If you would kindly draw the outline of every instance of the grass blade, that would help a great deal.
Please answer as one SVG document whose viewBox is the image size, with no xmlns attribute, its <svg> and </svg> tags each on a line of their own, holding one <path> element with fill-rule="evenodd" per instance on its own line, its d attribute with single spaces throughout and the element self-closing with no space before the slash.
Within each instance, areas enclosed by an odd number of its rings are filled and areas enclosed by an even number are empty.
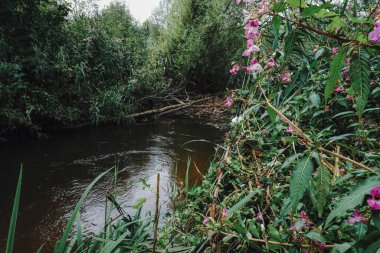
<svg viewBox="0 0 380 253">
<path fill-rule="evenodd" d="M 17 220 L 18 211 L 19 207 L 20 194 L 21 190 L 22 174 L 23 170 L 23 166 L 21 165 L 20 173 L 19 174 L 15 197 L 13 207 L 10 225 L 9 228 L 7 240 L 6 249 L 5 253 L 12 253 L 13 251 L 14 238 Z"/>
<path fill-rule="evenodd" d="M 61 253 L 65 252 L 67 241 L 68 238 L 74 222 L 80 209 L 83 204 L 83 203 L 89 192 L 92 188 L 102 177 L 108 173 L 111 169 L 108 170 L 101 174 L 91 182 L 89 186 L 88 186 L 78 202 L 68 223 L 65 228 L 64 232 L 61 238 L 57 243 L 54 250 L 54 253 Z"/>
</svg>

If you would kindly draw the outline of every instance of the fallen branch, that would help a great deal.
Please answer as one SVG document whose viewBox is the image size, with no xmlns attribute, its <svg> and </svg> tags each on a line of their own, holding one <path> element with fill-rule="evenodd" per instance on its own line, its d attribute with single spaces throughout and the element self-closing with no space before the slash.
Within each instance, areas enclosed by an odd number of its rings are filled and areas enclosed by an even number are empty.
<svg viewBox="0 0 380 253">
<path fill-rule="evenodd" d="M 191 102 L 184 104 L 178 104 L 164 107 L 157 109 L 150 110 L 142 112 L 129 115 L 125 116 L 128 118 L 134 118 L 148 115 L 160 113 L 173 109 L 178 108 L 184 108 L 192 106 L 194 104 L 202 102 L 210 99 L 209 97 L 207 98 L 205 98 Z"/>
</svg>

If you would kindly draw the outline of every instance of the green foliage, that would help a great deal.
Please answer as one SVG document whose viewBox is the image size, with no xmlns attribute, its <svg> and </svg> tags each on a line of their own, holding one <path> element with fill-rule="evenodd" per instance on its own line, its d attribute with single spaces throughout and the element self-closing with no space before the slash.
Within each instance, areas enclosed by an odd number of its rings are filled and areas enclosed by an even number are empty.
<svg viewBox="0 0 380 253">
<path fill-rule="evenodd" d="M 297 207 L 307 188 L 309 183 L 309 181 L 312 175 L 313 168 L 313 164 L 311 160 L 311 157 L 303 157 L 296 164 L 294 172 L 292 173 L 292 177 L 290 181 L 290 193 L 292 210 L 295 211 L 297 210 Z"/>
<path fill-rule="evenodd" d="M 371 67 L 370 60 L 370 56 L 368 50 L 364 48 L 360 48 L 359 53 L 357 57 L 353 58 L 352 69 L 352 88 L 355 93 L 355 97 L 356 107 L 359 118 L 361 118 L 363 114 L 365 107 L 367 103 L 370 91 L 370 71 Z"/>
<path fill-rule="evenodd" d="M 326 219 L 325 225 L 323 226 L 328 227 L 333 220 L 333 219 L 350 209 L 354 209 L 355 208 L 362 203 L 365 195 L 369 193 L 372 188 L 379 185 L 380 183 L 380 176 L 373 176 L 361 183 L 357 186 L 346 196 L 340 199 L 336 206 L 331 212 Z"/>
<path fill-rule="evenodd" d="M 16 228 L 18 212 L 19 206 L 21 189 L 22 179 L 22 175 L 23 169 L 21 165 L 21 167 L 17 185 L 12 212 L 12 216 L 11 216 L 6 245 L 5 253 L 12 253 L 13 251 L 14 239 Z"/>
<path fill-rule="evenodd" d="M 345 62 L 346 56 L 346 54 L 347 53 L 343 52 L 338 54 L 333 58 L 329 71 L 329 76 L 327 81 L 326 84 L 324 92 L 325 104 L 328 100 L 331 96 L 332 92 L 334 89 L 341 74 L 341 70 L 343 67 Z"/>
<path fill-rule="evenodd" d="M 317 170 L 317 173 L 314 179 L 314 191 L 313 193 L 316 200 L 316 205 L 319 217 L 322 217 L 323 212 L 326 202 L 327 202 L 330 191 L 331 177 L 330 173 L 326 167 L 322 165 L 320 165 Z"/>
</svg>

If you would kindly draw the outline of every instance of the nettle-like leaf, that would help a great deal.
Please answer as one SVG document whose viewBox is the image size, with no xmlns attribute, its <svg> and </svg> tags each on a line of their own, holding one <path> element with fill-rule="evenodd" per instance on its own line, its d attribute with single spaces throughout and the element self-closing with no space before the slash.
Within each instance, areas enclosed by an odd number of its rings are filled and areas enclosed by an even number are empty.
<svg viewBox="0 0 380 253">
<path fill-rule="evenodd" d="M 301 159 L 300 159 L 296 165 L 295 171 L 293 172 L 290 183 L 290 193 L 292 210 L 295 211 L 307 188 L 309 180 L 311 179 L 313 168 L 313 164 L 311 160 L 311 157 L 305 157 Z"/>
<path fill-rule="evenodd" d="M 353 58 L 352 63 L 351 69 L 352 85 L 353 90 L 355 93 L 355 99 L 356 107 L 359 118 L 361 118 L 368 100 L 368 98 L 370 91 L 370 76 L 369 78 L 370 70 L 370 57 L 367 49 L 361 48 L 357 57 Z"/>
<path fill-rule="evenodd" d="M 339 53 L 334 57 L 330 66 L 329 75 L 324 91 L 325 100 L 325 104 L 331 96 L 333 90 L 336 85 L 339 78 L 341 74 L 341 71 L 344 66 L 345 62 L 346 54 L 345 52 L 340 52 L 342 53 Z"/>
<path fill-rule="evenodd" d="M 364 181 L 363 183 L 359 185 L 352 191 L 348 195 L 344 197 L 337 203 L 335 208 L 328 216 L 325 223 L 324 227 L 327 228 L 334 218 L 340 215 L 346 211 L 350 209 L 353 209 L 362 203 L 365 195 L 369 193 L 372 188 L 380 184 L 380 176 L 373 176 Z"/>
<path fill-rule="evenodd" d="M 329 170 L 323 165 L 322 165 L 317 168 L 317 173 L 314 179 L 314 196 L 316 200 L 317 209 L 319 218 L 320 217 L 322 217 L 323 212 L 329 193 L 330 193 L 331 177 Z"/>
<path fill-rule="evenodd" d="M 287 0 L 287 2 L 291 7 L 295 9 L 296 8 L 300 7 L 302 8 L 306 8 L 307 6 L 306 1 L 304 0 Z"/>
<path fill-rule="evenodd" d="M 285 61 L 293 52 L 296 40 L 296 31 L 295 29 L 291 31 L 290 31 L 286 37 L 285 40 L 284 53 L 284 55 Z"/>
</svg>

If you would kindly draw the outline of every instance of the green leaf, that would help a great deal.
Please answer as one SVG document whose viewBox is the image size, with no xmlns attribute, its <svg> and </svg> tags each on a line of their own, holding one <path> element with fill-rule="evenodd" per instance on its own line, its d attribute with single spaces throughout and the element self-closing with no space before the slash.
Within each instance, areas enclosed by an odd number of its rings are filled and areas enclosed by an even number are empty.
<svg viewBox="0 0 380 253">
<path fill-rule="evenodd" d="M 137 199 L 133 206 L 132 207 L 132 208 L 137 209 L 138 209 L 146 202 L 146 198 L 140 198 L 138 199 Z"/>
<path fill-rule="evenodd" d="M 318 215 L 320 217 L 322 217 L 323 212 L 329 193 L 330 193 L 331 177 L 329 170 L 323 165 L 320 165 L 317 170 L 317 173 L 314 179 L 314 196 L 316 200 Z"/>
<path fill-rule="evenodd" d="M 275 124 L 276 120 L 277 114 L 272 108 L 268 106 L 267 109 L 267 111 L 273 125 Z"/>
<path fill-rule="evenodd" d="M 306 1 L 304 0 L 287 0 L 287 3 L 294 9 L 299 7 L 304 8 L 308 7 L 307 6 Z"/>
<path fill-rule="evenodd" d="M 370 91 L 370 81 L 369 74 L 371 66 L 370 61 L 370 57 L 367 49 L 361 48 L 357 57 L 353 58 L 352 63 L 351 69 L 352 85 L 353 90 L 355 93 L 355 100 L 357 112 L 360 119 L 361 119 L 363 113 L 368 100 L 368 98 Z"/>
<path fill-rule="evenodd" d="M 321 18 L 329 18 L 337 16 L 337 14 L 333 12 L 328 11 L 323 9 L 321 9 L 316 15 L 316 17 Z"/>
<path fill-rule="evenodd" d="M 380 231 L 380 212 L 377 212 L 373 214 L 372 217 L 372 221 L 375 227 Z"/>
<path fill-rule="evenodd" d="M 282 12 L 285 10 L 286 6 L 287 5 L 283 2 L 279 2 L 275 4 L 273 10 L 273 11 L 277 13 Z"/>
<path fill-rule="evenodd" d="M 309 7 L 302 10 L 301 16 L 304 17 L 310 17 L 316 14 L 321 10 L 324 9 L 328 9 L 332 7 L 333 7 L 333 5 L 329 3 L 325 3 L 319 6 L 314 5 Z"/>
<path fill-rule="evenodd" d="M 314 231 L 312 231 L 308 233 L 307 232 L 306 237 L 312 240 L 315 240 L 319 242 L 325 243 L 326 241 L 326 240 L 321 234 Z"/>
<path fill-rule="evenodd" d="M 324 91 L 325 101 L 325 105 L 331 96 L 333 90 L 341 74 L 341 71 L 345 63 L 346 55 L 345 51 L 341 53 L 339 53 L 334 57 L 330 66 L 329 75 Z"/>
<path fill-rule="evenodd" d="M 313 164 L 310 157 L 305 157 L 301 159 L 300 159 L 296 165 L 295 171 L 293 172 L 290 183 L 290 190 L 291 204 L 293 212 L 296 211 L 298 205 L 305 192 L 308 185 L 308 183 L 312 175 L 313 168 Z"/>
<path fill-rule="evenodd" d="M 329 31 L 333 31 L 334 29 L 346 26 L 346 23 L 339 17 L 337 16 L 333 18 L 331 23 L 329 24 L 328 29 Z"/>
<path fill-rule="evenodd" d="M 348 251 L 352 246 L 352 245 L 348 243 L 345 243 L 341 244 L 335 244 L 334 248 L 332 249 L 331 253 L 344 253 Z"/>
<path fill-rule="evenodd" d="M 269 224 L 268 227 L 269 232 L 269 236 L 271 240 L 271 241 L 282 242 L 282 239 L 280 234 L 278 230 L 271 224 Z M 270 250 L 274 250 L 282 248 L 282 246 L 281 245 L 271 244 L 270 246 L 269 244 Z"/>
<path fill-rule="evenodd" d="M 287 36 L 286 35 L 285 41 L 284 52 L 284 56 L 285 60 L 291 55 L 294 49 L 296 38 L 296 30 L 291 30 Z"/>
<path fill-rule="evenodd" d="M 365 224 L 361 222 L 356 222 L 358 223 L 354 223 L 353 225 L 355 228 L 355 234 L 357 237 L 357 241 L 360 241 L 364 236 L 368 229 L 368 226 Z"/>
<path fill-rule="evenodd" d="M 313 6 L 306 8 L 302 10 L 301 16 L 304 17 L 308 17 L 312 16 L 317 13 L 322 9 L 320 6 Z"/>
<path fill-rule="evenodd" d="M 364 253 L 378 253 L 380 249 L 380 239 L 377 240 L 373 242 L 365 249 Z"/>
<path fill-rule="evenodd" d="M 255 191 L 253 191 L 251 192 L 236 204 L 229 209 L 229 213 L 231 213 L 231 214 L 237 211 L 238 210 L 249 201 L 251 200 L 253 196 L 257 194 L 257 192 Z"/>
<path fill-rule="evenodd" d="M 278 43 L 279 33 L 279 29 L 282 21 L 280 17 L 276 16 L 272 18 L 272 25 L 274 37 L 272 48 L 275 50 L 277 49 L 279 42 Z"/>
<path fill-rule="evenodd" d="M 105 175 L 112 169 L 109 169 L 101 174 L 92 181 L 88 186 L 78 202 L 73 212 L 67 225 L 66 226 L 62 236 L 58 242 L 56 244 L 54 249 L 54 253 L 61 253 L 65 252 L 66 244 L 67 244 L 67 240 L 71 231 L 73 224 L 76 219 L 78 213 L 85 199 L 94 185 Z"/>
<path fill-rule="evenodd" d="M 14 238 L 16 227 L 18 213 L 20 197 L 22 180 L 23 170 L 23 166 L 21 165 L 20 171 L 18 179 L 13 207 L 12 212 L 8 234 L 7 240 L 5 253 L 12 253 L 13 251 Z"/>
<path fill-rule="evenodd" d="M 319 108 L 321 100 L 321 99 L 319 95 L 313 92 L 314 93 L 311 93 L 309 97 L 311 102 L 314 107 Z"/>
<path fill-rule="evenodd" d="M 325 223 L 324 227 L 327 228 L 328 226 L 334 218 L 342 214 L 346 211 L 350 209 L 353 209 L 362 203 L 365 195 L 369 193 L 372 188 L 380 184 L 380 176 L 374 176 L 369 178 L 362 183 L 356 187 L 346 196 L 341 199 L 337 204 L 335 208 L 328 216 Z"/>
</svg>

